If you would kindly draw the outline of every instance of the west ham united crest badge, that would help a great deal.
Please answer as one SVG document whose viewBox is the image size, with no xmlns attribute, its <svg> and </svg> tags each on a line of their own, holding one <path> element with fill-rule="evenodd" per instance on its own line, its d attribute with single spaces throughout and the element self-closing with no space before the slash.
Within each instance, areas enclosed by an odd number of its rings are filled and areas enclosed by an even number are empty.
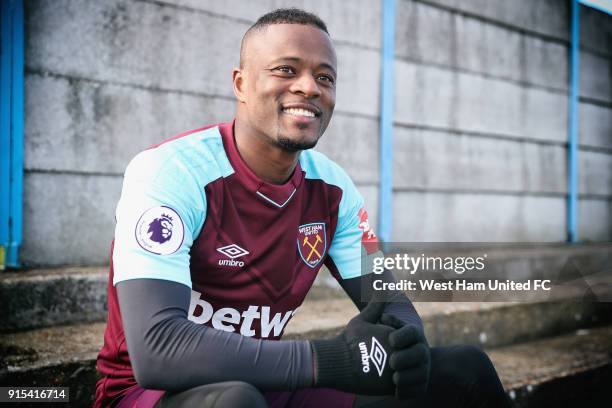
<svg viewBox="0 0 612 408">
<path fill-rule="evenodd" d="M 297 245 L 299 253 L 303 261 L 313 269 L 323 259 L 326 249 L 326 242 L 325 223 L 311 223 L 298 226 Z"/>
</svg>

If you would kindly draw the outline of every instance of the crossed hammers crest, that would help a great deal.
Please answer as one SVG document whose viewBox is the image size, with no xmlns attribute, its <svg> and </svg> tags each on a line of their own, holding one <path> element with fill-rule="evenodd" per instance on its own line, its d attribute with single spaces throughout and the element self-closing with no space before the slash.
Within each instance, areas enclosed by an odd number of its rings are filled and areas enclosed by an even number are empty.
<svg viewBox="0 0 612 408">
<path fill-rule="evenodd" d="M 303 247 L 304 246 L 308 245 L 311 249 L 307 257 L 306 256 L 306 261 L 309 261 L 313 254 L 315 254 L 320 258 L 322 258 L 321 254 L 316 249 L 318 244 L 322 242 L 323 242 L 319 235 L 317 233 L 316 238 L 314 244 L 311 244 L 311 243 L 308 236 L 304 237 L 303 243 Z"/>
</svg>

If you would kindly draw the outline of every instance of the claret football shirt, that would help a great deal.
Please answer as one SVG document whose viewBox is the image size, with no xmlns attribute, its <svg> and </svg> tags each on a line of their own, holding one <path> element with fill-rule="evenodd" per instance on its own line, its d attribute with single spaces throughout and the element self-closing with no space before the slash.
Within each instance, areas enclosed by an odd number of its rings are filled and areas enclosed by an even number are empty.
<svg viewBox="0 0 612 408">
<path fill-rule="evenodd" d="M 130 364 L 115 286 L 120 281 L 143 278 L 170 280 L 192 288 L 188 318 L 193 322 L 245 336 L 268 339 L 280 339 L 287 324 L 303 301 L 321 267 L 325 264 L 337 279 L 353 278 L 361 275 L 361 243 L 376 240 L 369 226 L 363 200 L 346 173 L 323 154 L 310 150 L 302 152 L 292 177 L 284 185 L 273 185 L 260 180 L 242 160 L 236 148 L 232 123 L 224 123 L 182 134 L 138 154 L 127 167 L 121 197 L 116 210 L 116 227 L 109 280 L 108 319 L 103 346 L 96 365 L 103 376 L 96 390 L 108 402 L 136 384 Z"/>
</svg>

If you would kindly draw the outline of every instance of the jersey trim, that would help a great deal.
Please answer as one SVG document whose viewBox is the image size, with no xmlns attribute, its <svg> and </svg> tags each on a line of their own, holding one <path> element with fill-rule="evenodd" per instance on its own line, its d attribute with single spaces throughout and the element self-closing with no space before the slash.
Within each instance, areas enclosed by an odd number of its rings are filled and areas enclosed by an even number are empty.
<svg viewBox="0 0 612 408">
<path fill-rule="evenodd" d="M 276 202 L 259 191 L 256 191 L 257 196 L 258 195 L 270 203 L 274 205 L 279 208 L 283 208 L 291 199 L 297 190 L 298 189 L 294 189 L 292 193 L 290 195 L 286 200 L 286 201 L 281 204 L 280 204 Z"/>
</svg>

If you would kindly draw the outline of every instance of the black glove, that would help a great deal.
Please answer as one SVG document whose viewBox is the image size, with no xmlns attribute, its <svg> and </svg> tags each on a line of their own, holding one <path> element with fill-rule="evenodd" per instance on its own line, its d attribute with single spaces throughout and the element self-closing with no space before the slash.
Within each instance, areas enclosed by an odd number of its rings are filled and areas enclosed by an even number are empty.
<svg viewBox="0 0 612 408">
<path fill-rule="evenodd" d="M 359 314 L 349 321 L 346 327 L 337 337 L 327 340 L 311 340 L 315 362 L 315 387 L 331 388 L 354 393 L 370 395 L 393 395 L 395 388 L 392 378 L 392 372 L 389 366 L 389 358 L 391 350 L 388 338 L 389 334 L 395 330 L 391 327 L 378 323 L 385 306 L 384 302 L 371 301 Z"/>
<path fill-rule="evenodd" d="M 396 328 L 389 336 L 389 342 L 393 349 L 389 359 L 390 366 L 394 372 L 393 377 L 393 381 L 396 388 L 396 397 L 402 399 L 416 397 L 426 393 L 430 374 L 430 350 L 421 327 L 415 325 L 407 324 L 391 314 L 383 314 L 381 318 L 381 323 Z"/>
</svg>

